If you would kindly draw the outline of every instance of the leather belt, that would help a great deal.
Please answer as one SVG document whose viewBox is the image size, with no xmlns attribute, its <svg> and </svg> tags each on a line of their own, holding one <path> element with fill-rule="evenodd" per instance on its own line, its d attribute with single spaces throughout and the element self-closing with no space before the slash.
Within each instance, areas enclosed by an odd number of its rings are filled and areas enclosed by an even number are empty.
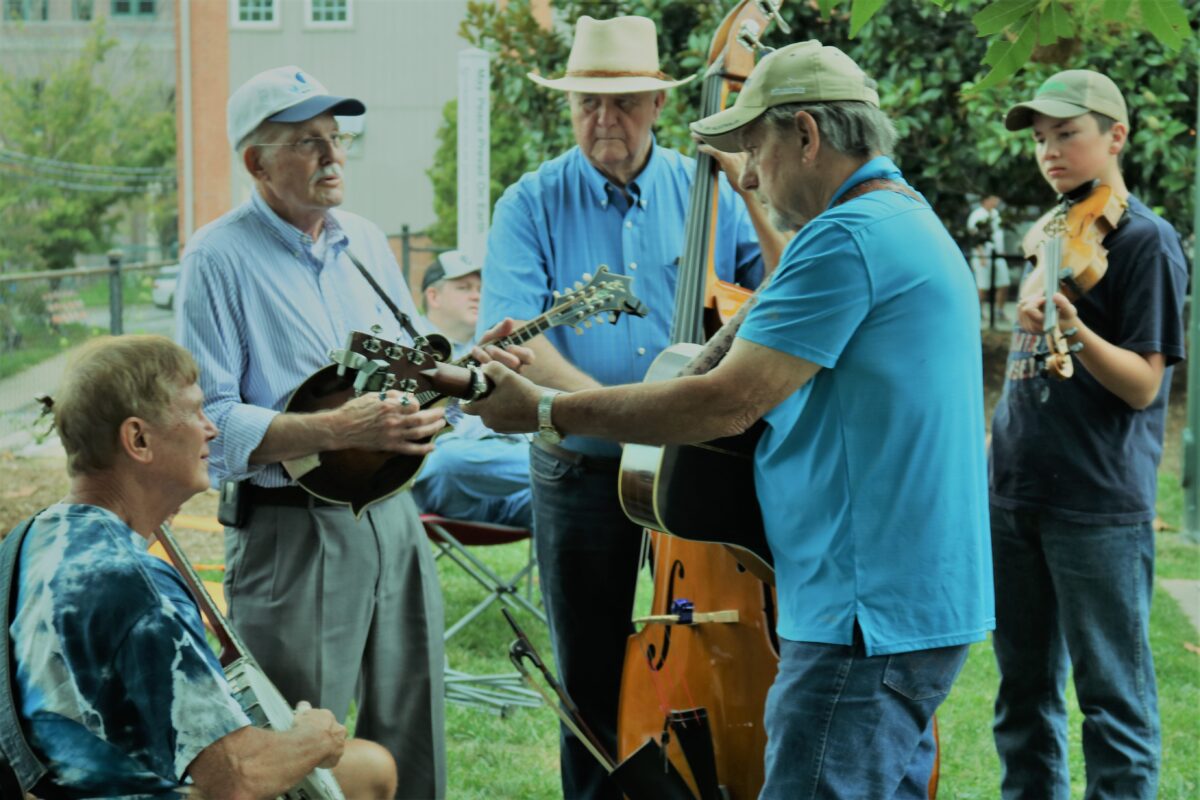
<svg viewBox="0 0 1200 800">
<path fill-rule="evenodd" d="M 241 488 L 248 493 L 247 500 L 251 507 L 256 506 L 278 506 L 307 508 L 312 507 L 322 507 L 336 505 L 312 495 L 297 485 L 273 488 L 264 487 L 253 484 L 246 484 Z"/>
<path fill-rule="evenodd" d="M 614 471 L 618 469 L 622 460 L 618 457 L 611 457 L 588 455 L 546 442 L 537 436 L 533 436 L 532 445 L 542 450 L 560 460 L 575 466 L 579 466 L 591 471 Z"/>
</svg>

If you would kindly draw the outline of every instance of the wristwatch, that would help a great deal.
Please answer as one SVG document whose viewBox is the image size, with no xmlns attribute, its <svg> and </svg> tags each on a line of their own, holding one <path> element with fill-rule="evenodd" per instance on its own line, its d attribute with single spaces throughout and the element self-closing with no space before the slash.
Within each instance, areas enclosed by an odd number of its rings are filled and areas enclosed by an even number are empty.
<svg viewBox="0 0 1200 800">
<path fill-rule="evenodd" d="M 555 396 L 562 392 L 554 390 L 547 390 L 539 398 L 537 407 L 538 435 L 543 441 L 549 444 L 556 444 L 562 441 L 562 435 L 553 425 L 551 417 L 552 404 Z"/>
</svg>

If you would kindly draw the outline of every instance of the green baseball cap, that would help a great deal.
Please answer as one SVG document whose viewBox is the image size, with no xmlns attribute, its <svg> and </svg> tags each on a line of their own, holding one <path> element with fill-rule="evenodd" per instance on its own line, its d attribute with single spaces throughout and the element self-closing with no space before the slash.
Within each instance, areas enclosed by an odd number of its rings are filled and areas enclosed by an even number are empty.
<svg viewBox="0 0 1200 800">
<path fill-rule="evenodd" d="M 879 97 L 873 80 L 867 77 L 853 60 L 837 48 L 823 45 L 818 40 L 810 40 L 781 48 L 767 55 L 755 66 L 732 107 L 690 124 L 691 130 L 717 149 L 728 152 L 738 152 L 737 131 L 762 115 L 770 107 L 791 103 L 814 103 L 828 101 L 861 101 L 879 107 Z"/>
<path fill-rule="evenodd" d="M 1092 112 L 1096 112 L 1128 125 L 1128 112 L 1123 95 L 1112 80 L 1099 72 L 1081 69 L 1060 72 L 1046 80 L 1038 89 L 1033 100 L 1016 105 L 1007 112 L 1004 124 L 1009 131 L 1016 131 L 1032 126 L 1035 112 L 1057 119 L 1065 119 Z"/>
</svg>

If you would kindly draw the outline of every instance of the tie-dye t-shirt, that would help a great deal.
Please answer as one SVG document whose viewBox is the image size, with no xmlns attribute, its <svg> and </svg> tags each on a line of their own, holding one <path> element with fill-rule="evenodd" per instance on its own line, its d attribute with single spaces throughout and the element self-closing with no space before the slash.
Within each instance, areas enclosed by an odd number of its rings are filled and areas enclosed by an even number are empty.
<svg viewBox="0 0 1200 800">
<path fill-rule="evenodd" d="M 232 696 L 220 665 L 207 643 L 199 611 L 176 570 L 146 552 L 146 541 L 111 512 L 95 506 L 58 504 L 41 513 L 26 538 L 19 558 L 17 599 L 10 631 L 15 657 L 19 712 L 29 741 L 64 797 L 171 797 L 193 759 L 211 743 L 251 723 Z"/>
</svg>

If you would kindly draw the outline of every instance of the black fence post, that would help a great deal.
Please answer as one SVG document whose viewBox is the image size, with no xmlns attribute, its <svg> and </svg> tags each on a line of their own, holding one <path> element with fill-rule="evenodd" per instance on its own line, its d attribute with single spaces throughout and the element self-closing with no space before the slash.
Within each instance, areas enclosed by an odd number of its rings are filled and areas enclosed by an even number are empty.
<svg viewBox="0 0 1200 800">
<path fill-rule="evenodd" d="M 107 256 L 110 269 L 109 282 L 110 333 L 115 336 L 121 335 L 123 331 L 123 288 L 121 250 L 109 250 Z"/>
</svg>

